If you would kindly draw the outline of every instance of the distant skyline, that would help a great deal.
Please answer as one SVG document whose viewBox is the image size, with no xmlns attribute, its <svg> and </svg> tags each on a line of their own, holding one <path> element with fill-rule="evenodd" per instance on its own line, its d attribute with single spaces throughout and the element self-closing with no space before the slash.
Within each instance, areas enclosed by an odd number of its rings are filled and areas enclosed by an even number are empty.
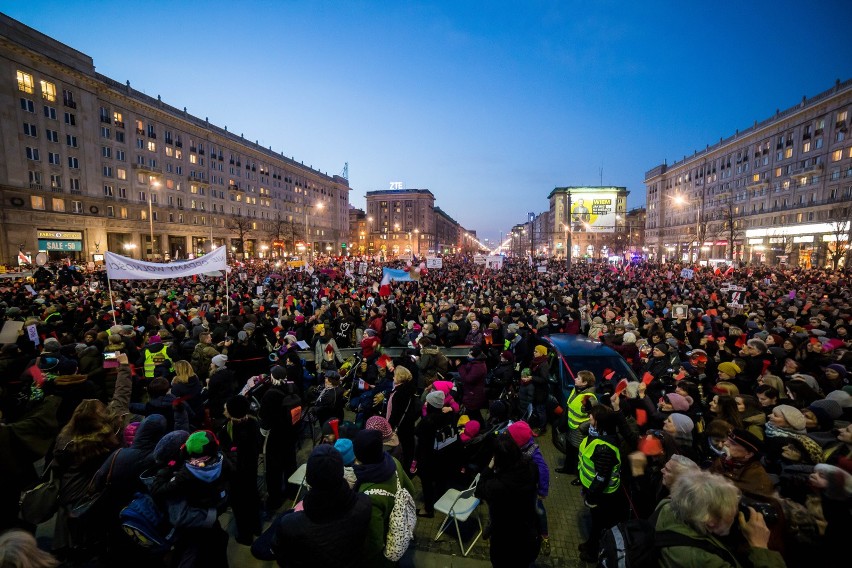
<svg viewBox="0 0 852 568">
<path fill-rule="evenodd" d="M 437 205 L 467 228 L 493 241 L 532 211 L 543 212 L 553 187 L 575 185 L 627 186 L 629 208 L 645 206 L 644 172 L 664 162 L 672 163 L 801 101 L 852 77 L 852 51 L 847 40 L 848 1 L 828 0 L 806 5 L 788 0 L 694 4 L 677 2 L 553 1 L 384 2 L 360 1 L 167 2 L 151 0 L 142 4 L 88 0 L 0 1 L 0 11 L 93 58 L 97 71 L 189 112 L 333 176 L 349 164 L 350 203 L 363 209 L 366 192 L 389 189 L 391 181 L 432 191 Z"/>
</svg>

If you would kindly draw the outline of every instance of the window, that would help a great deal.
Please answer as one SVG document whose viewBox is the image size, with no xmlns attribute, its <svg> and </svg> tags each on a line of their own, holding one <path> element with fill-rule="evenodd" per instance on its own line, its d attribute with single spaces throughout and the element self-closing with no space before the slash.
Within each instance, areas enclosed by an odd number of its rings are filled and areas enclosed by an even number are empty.
<svg viewBox="0 0 852 568">
<path fill-rule="evenodd" d="M 197 156 L 194 154 L 190 154 L 190 163 L 195 164 L 197 164 Z"/>
<path fill-rule="evenodd" d="M 24 135 L 36 138 L 37 136 L 37 125 L 28 123 L 24 122 L 23 125 Z"/>
<path fill-rule="evenodd" d="M 80 214 L 83 212 L 83 205 L 82 201 L 72 201 L 72 208 L 71 212 L 73 213 Z"/>
<path fill-rule="evenodd" d="M 122 113 L 117 112 L 113 112 L 113 120 L 116 126 L 122 128 L 124 127 L 123 117 Z"/>
<path fill-rule="evenodd" d="M 60 155 L 57 153 L 49 152 L 48 155 L 48 161 L 51 165 L 55 165 L 57 166 L 61 165 L 60 162 Z"/>
<path fill-rule="evenodd" d="M 842 150 L 837 150 L 833 152 L 832 153 L 832 161 L 837 161 L 841 160 L 842 156 Z"/>
<path fill-rule="evenodd" d="M 156 143 L 152 141 L 148 141 L 147 145 L 147 149 L 152 152 L 156 152 Z"/>
<path fill-rule="evenodd" d="M 182 175 L 182 166 L 179 165 L 175 167 L 175 173 L 178 175 Z"/>
<path fill-rule="evenodd" d="M 63 102 L 65 106 L 72 108 L 76 108 L 76 104 L 74 100 L 73 92 L 67 90 L 63 90 Z"/>
<path fill-rule="evenodd" d="M 152 220 L 154 221 L 158 221 L 159 219 L 158 215 L 158 211 L 152 211 Z"/>
<path fill-rule="evenodd" d="M 149 166 L 152 168 L 157 168 L 157 160 L 153 158 L 150 158 L 149 161 Z"/>
<path fill-rule="evenodd" d="M 147 210 L 146 210 L 142 209 L 144 210 L 140 210 L 140 220 L 147 220 L 148 216 L 147 215 Z"/>
<path fill-rule="evenodd" d="M 807 153 L 810 152 L 811 148 L 811 143 L 810 141 L 806 141 L 803 143 L 803 147 L 802 149 L 803 153 Z"/>
<path fill-rule="evenodd" d="M 139 191 L 138 194 L 138 201 L 141 202 L 145 202 L 147 201 L 147 197 L 146 192 L 142 191 Z"/>
<path fill-rule="evenodd" d="M 31 198 L 31 205 L 32 209 L 41 210 L 45 210 L 45 201 L 44 197 L 32 195 Z"/>
<path fill-rule="evenodd" d="M 173 157 L 174 153 L 174 149 L 170 146 L 166 146 L 165 151 L 166 156 L 169 157 Z"/>
<path fill-rule="evenodd" d="M 80 190 L 80 179 L 78 178 L 70 178 L 69 181 L 69 187 L 72 192 L 76 191 L 77 192 L 81 191 Z"/>
<path fill-rule="evenodd" d="M 75 169 L 79 169 L 79 162 L 77 158 L 75 157 L 69 157 L 68 160 L 68 164 L 70 168 Z"/>
<path fill-rule="evenodd" d="M 102 168 L 103 176 L 106 177 L 113 177 L 113 168 L 110 166 L 103 166 Z"/>
<path fill-rule="evenodd" d="M 119 217 L 122 219 L 127 219 L 128 217 L 128 209 L 125 207 L 120 207 L 119 210 Z"/>
<path fill-rule="evenodd" d="M 110 129 L 111 128 L 105 127 L 101 127 L 100 130 L 100 135 L 102 138 L 109 139 L 111 134 Z"/>
<path fill-rule="evenodd" d="M 45 117 L 50 119 L 52 120 L 56 120 L 57 116 L 56 109 L 52 107 L 46 105 L 43 107 L 44 115 Z"/>
<path fill-rule="evenodd" d="M 116 150 L 116 160 L 124 162 L 125 160 L 126 162 L 126 156 L 124 151 L 122 150 Z"/>
<path fill-rule="evenodd" d="M 124 143 L 125 141 L 125 136 L 124 132 L 118 131 L 116 131 L 115 135 L 115 139 L 117 142 Z"/>
<path fill-rule="evenodd" d="M 775 177 L 781 177 L 782 173 L 782 168 L 779 167 L 775 169 Z"/>
<path fill-rule="evenodd" d="M 55 84 L 42 80 L 40 82 L 42 93 L 42 98 L 50 102 L 55 102 L 57 93 Z"/>
<path fill-rule="evenodd" d="M 77 137 L 69 134 L 67 135 L 66 136 L 66 142 L 67 146 L 75 148 L 79 147 L 78 146 Z"/>
<path fill-rule="evenodd" d="M 50 185 L 52 189 L 57 189 L 61 190 L 62 186 L 61 180 L 61 176 L 56 174 L 51 174 L 50 179 Z"/>
<path fill-rule="evenodd" d="M 126 169 L 122 168 L 117 168 L 116 173 L 116 178 L 122 180 L 126 180 L 127 176 Z"/>
<path fill-rule="evenodd" d="M 107 158 L 112 158 L 112 149 L 109 147 L 102 147 L 102 157 Z"/>
<path fill-rule="evenodd" d="M 52 210 L 55 212 L 65 212 L 65 201 L 60 198 L 52 198 Z"/>
<path fill-rule="evenodd" d="M 821 149 L 823 146 L 823 138 L 821 137 L 815 139 L 815 148 L 817 149 Z"/>
<path fill-rule="evenodd" d="M 64 114 L 64 120 L 65 124 L 72 126 L 76 126 L 76 117 L 73 113 L 69 113 L 67 112 L 65 113 Z"/>
<path fill-rule="evenodd" d="M 36 189 L 41 189 L 41 173 L 36 171 L 31 170 L 28 172 L 29 176 L 29 183 L 31 188 Z"/>
<path fill-rule="evenodd" d="M 107 217 L 115 217 L 115 210 L 114 206 L 110 205 L 107 205 L 106 209 L 106 213 Z"/>
<path fill-rule="evenodd" d="M 147 128 L 147 133 L 148 137 L 152 138 L 156 138 L 156 134 L 154 125 L 148 125 Z"/>
<path fill-rule="evenodd" d="M 103 188 L 103 192 L 105 197 L 114 197 L 114 190 L 113 186 L 109 185 L 104 185 Z"/>
<path fill-rule="evenodd" d="M 34 103 L 32 100 L 21 98 L 20 101 L 21 109 L 27 112 L 34 113 Z"/>
<path fill-rule="evenodd" d="M 38 148 L 26 147 L 26 156 L 28 160 L 35 161 L 39 161 L 40 159 L 39 152 Z"/>
<path fill-rule="evenodd" d="M 142 139 L 137 139 L 136 141 L 136 145 L 137 149 L 144 149 L 144 140 Z"/>
<path fill-rule="evenodd" d="M 786 148 L 785 153 L 785 159 L 792 157 L 793 151 L 793 149 L 791 148 Z"/>
<path fill-rule="evenodd" d="M 127 198 L 127 188 L 125 187 L 118 187 L 117 190 L 117 198 L 122 199 L 126 200 Z"/>
<path fill-rule="evenodd" d="M 182 150 L 178 149 L 176 149 L 175 152 L 175 158 L 178 159 L 182 159 Z"/>
<path fill-rule="evenodd" d="M 53 130 L 47 129 L 46 130 L 46 137 L 49 142 L 59 143 L 58 142 L 58 132 Z"/>
<path fill-rule="evenodd" d="M 22 71 L 18 70 L 17 73 L 17 81 L 19 90 L 26 93 L 30 94 L 34 94 L 34 83 L 32 75 Z"/>
<path fill-rule="evenodd" d="M 837 119 L 837 123 L 839 124 L 844 123 L 847 119 L 848 115 L 848 111 L 843 110 L 845 111 L 838 112 Z"/>
<path fill-rule="evenodd" d="M 845 140 L 845 132 L 842 130 L 838 130 L 835 137 L 836 141 L 836 142 L 840 142 L 844 140 Z"/>
</svg>

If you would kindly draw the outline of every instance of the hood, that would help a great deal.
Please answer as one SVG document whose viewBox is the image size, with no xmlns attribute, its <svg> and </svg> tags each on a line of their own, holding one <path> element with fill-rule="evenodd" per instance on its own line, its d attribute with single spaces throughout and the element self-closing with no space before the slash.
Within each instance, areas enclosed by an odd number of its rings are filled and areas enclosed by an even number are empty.
<svg viewBox="0 0 852 568">
<path fill-rule="evenodd" d="M 185 462 L 186 469 L 196 478 L 205 483 L 212 483 L 220 477 L 223 463 L 223 456 L 220 452 L 213 463 L 209 463 L 202 467 L 193 465 L 189 462 Z"/>
<path fill-rule="evenodd" d="M 157 414 L 153 414 L 143 420 L 136 432 L 131 448 L 140 450 L 149 453 L 153 451 L 159 441 L 165 434 L 167 430 L 167 422 L 164 416 Z"/>
<path fill-rule="evenodd" d="M 421 354 L 435 355 L 439 353 L 440 349 L 436 346 L 432 345 L 429 346 L 421 348 Z"/>
<path fill-rule="evenodd" d="M 56 387 L 60 387 L 73 386 L 81 384 L 87 381 L 89 378 L 85 375 L 79 375 L 76 374 L 72 375 L 61 375 L 56 377 L 54 382 Z"/>
</svg>

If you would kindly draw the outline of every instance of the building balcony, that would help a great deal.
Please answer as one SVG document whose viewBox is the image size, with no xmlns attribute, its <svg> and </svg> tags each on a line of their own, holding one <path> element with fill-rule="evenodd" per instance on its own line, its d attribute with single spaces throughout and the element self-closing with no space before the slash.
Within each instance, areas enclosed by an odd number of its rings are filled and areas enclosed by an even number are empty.
<svg viewBox="0 0 852 568">
<path fill-rule="evenodd" d="M 145 133 L 144 129 L 137 128 L 136 131 L 137 134 L 144 137 Z"/>
<path fill-rule="evenodd" d="M 65 106 L 72 109 L 76 109 L 77 107 L 77 103 L 72 100 L 63 100 L 64 106 Z"/>
<path fill-rule="evenodd" d="M 143 172 L 148 172 L 153 173 L 162 174 L 163 172 L 162 168 L 158 167 L 152 167 L 147 165 L 139 164 L 132 164 L 132 168 L 138 171 Z"/>
<path fill-rule="evenodd" d="M 114 120 L 113 123 L 117 128 L 125 128 L 125 123 L 122 121 Z"/>
</svg>

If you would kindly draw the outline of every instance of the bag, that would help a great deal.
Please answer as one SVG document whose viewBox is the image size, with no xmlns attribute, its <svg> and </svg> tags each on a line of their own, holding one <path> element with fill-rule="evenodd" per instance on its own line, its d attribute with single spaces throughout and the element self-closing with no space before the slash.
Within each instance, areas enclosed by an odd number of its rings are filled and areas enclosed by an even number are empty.
<svg viewBox="0 0 852 568">
<path fill-rule="evenodd" d="M 448 447 L 457 441 L 459 436 L 458 428 L 451 424 L 446 426 L 445 426 L 436 432 L 434 447 L 434 451 L 440 451 Z"/>
<path fill-rule="evenodd" d="M 69 518 L 79 519 L 87 515 L 101 500 L 108 490 L 111 480 L 113 469 L 117 456 L 123 448 L 120 448 L 114 452 L 110 464 L 105 485 L 102 489 L 96 492 L 92 492 L 92 484 L 94 483 L 97 471 L 88 484 L 86 496 L 69 509 Z"/>
<path fill-rule="evenodd" d="M 33 488 L 22 493 L 19 504 L 19 515 L 21 520 L 34 525 L 38 525 L 51 519 L 58 509 L 59 483 L 55 480 L 53 468 L 48 465 L 49 475 L 48 479 Z"/>
<path fill-rule="evenodd" d="M 174 542 L 175 530 L 169 523 L 165 514 L 156 504 L 151 496 L 146 493 L 136 493 L 132 501 L 122 509 L 119 515 L 122 529 L 135 543 L 141 547 L 156 553 L 161 553 L 169 550 Z"/>
<path fill-rule="evenodd" d="M 413 538 L 417 517 L 415 501 L 409 491 L 401 486 L 399 478 L 399 473 L 397 470 L 396 479 L 396 493 L 392 494 L 382 489 L 370 489 L 363 493 L 367 495 L 376 495 L 393 498 L 395 502 L 390 514 L 389 525 L 384 552 L 384 557 L 393 562 L 397 562 L 403 557 Z"/>
</svg>

